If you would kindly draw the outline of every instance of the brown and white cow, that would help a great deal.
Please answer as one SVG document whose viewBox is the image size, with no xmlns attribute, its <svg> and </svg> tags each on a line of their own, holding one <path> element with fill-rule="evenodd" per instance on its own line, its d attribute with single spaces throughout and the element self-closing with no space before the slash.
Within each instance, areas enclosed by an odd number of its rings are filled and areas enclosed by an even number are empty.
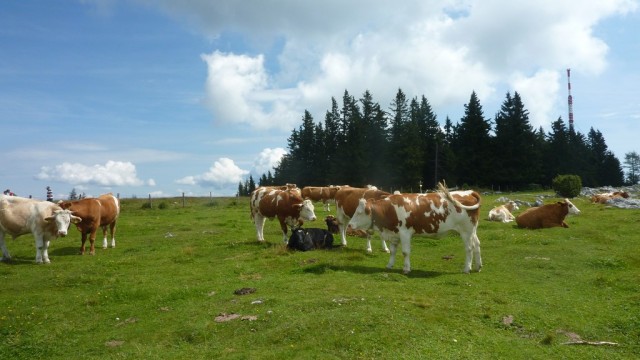
<svg viewBox="0 0 640 360">
<path fill-rule="evenodd" d="M 334 186 L 332 185 L 327 187 L 323 187 L 307 186 L 302 189 L 302 197 L 305 199 L 309 199 L 315 202 L 322 201 L 325 211 L 330 211 L 330 202 L 334 200 L 336 192 L 340 189 L 340 186 Z"/>
<path fill-rule="evenodd" d="M 552 204 L 548 204 L 538 207 L 534 207 L 526 210 L 520 214 L 515 218 L 518 227 L 523 228 L 534 229 L 554 227 L 561 227 L 568 228 L 568 225 L 563 221 L 568 214 L 579 214 L 580 210 L 566 198 L 564 201 L 560 201 Z"/>
<path fill-rule="evenodd" d="M 347 187 L 342 187 L 337 191 L 335 196 L 336 206 L 336 217 L 339 223 L 342 245 L 347 246 L 346 236 L 347 230 L 347 226 L 350 220 L 359 204 L 360 199 L 374 199 L 376 200 L 384 198 L 390 195 L 389 193 L 379 190 L 375 187 L 370 186 L 366 188 Z M 366 250 L 368 253 L 372 253 L 371 241 L 371 236 L 367 233 L 367 246 Z M 388 253 L 389 250 L 383 237 L 381 240 L 383 250 Z"/>
<path fill-rule="evenodd" d="M 615 191 L 613 192 L 596 194 L 591 197 L 592 204 L 593 203 L 607 204 L 610 200 L 618 198 L 629 198 L 629 194 L 627 192 L 623 191 Z"/>
<path fill-rule="evenodd" d="M 510 222 L 515 220 L 515 217 L 512 212 L 519 209 L 518 205 L 513 201 L 508 201 L 507 203 L 499 206 L 497 206 L 490 210 L 488 217 L 488 220 L 493 221 L 499 221 L 505 223 Z"/>
<path fill-rule="evenodd" d="M 480 271 L 482 264 L 480 246 L 480 242 L 477 236 L 477 228 L 479 220 L 479 211 L 481 200 L 480 195 L 474 191 L 459 191 L 449 192 L 444 186 L 440 186 L 440 191 L 433 193 L 394 194 L 380 200 L 360 199 L 359 204 L 349 223 L 349 227 L 363 229 L 373 229 L 381 233 L 382 237 L 390 240 L 391 248 L 390 259 L 386 268 L 392 268 L 395 262 L 395 258 L 398 242 L 400 242 L 404 259 L 403 273 L 407 274 L 411 271 L 410 264 L 411 240 L 414 234 L 440 238 L 450 231 L 458 232 L 464 242 L 466 254 L 464 272 L 469 274 L 474 258 L 475 262 L 474 270 Z"/>
<path fill-rule="evenodd" d="M 0 195 L 0 247 L 3 253 L 2 261 L 9 261 L 11 258 L 5 243 L 5 235 L 10 235 L 14 239 L 21 235 L 32 233 L 35 239 L 36 253 L 36 263 L 51 263 L 48 254 L 48 248 L 51 241 L 59 236 L 66 237 L 70 223 L 76 223 L 82 221 L 79 217 L 72 215 L 70 210 L 64 210 L 56 204 L 46 201 L 40 201 L 14 196 L 10 196 Z"/>
<path fill-rule="evenodd" d="M 256 228 L 258 241 L 263 242 L 264 240 L 263 228 L 266 219 L 278 218 L 283 234 L 283 241 L 286 245 L 288 239 L 287 234 L 288 230 L 287 225 L 293 228 L 300 225 L 300 220 L 307 220 L 312 221 L 316 219 L 313 203 L 307 199 L 303 199 L 298 188 L 263 187 L 259 187 L 252 192 L 250 202 L 251 216 Z"/>
<path fill-rule="evenodd" d="M 95 241 L 97 229 L 102 227 L 103 237 L 103 248 L 107 248 L 108 244 L 107 237 L 107 226 L 111 236 L 111 247 L 115 247 L 115 237 L 116 225 L 120 210 L 120 205 L 118 199 L 110 193 L 101 195 L 97 198 L 88 198 L 72 201 L 60 201 L 59 204 L 62 208 L 71 210 L 73 214 L 82 218 L 82 221 L 76 224 L 77 229 L 81 232 L 81 244 L 80 253 L 85 254 L 85 244 L 88 234 L 90 242 L 90 254 L 95 256 Z"/>
</svg>

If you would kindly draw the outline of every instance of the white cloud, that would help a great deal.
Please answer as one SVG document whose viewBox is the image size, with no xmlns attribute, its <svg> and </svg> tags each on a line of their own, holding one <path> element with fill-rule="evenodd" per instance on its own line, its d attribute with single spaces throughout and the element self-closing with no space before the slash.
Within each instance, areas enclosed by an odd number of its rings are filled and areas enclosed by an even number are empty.
<svg viewBox="0 0 640 360">
<path fill-rule="evenodd" d="M 530 77 L 527 77 L 521 74 L 516 74 L 511 82 L 512 88 L 520 94 L 523 102 L 528 110 L 535 109 L 535 112 L 529 111 L 531 125 L 536 129 L 547 124 L 549 120 L 554 121 L 561 115 L 565 121 L 569 121 L 563 112 L 563 114 L 554 113 L 554 110 L 558 104 L 558 99 L 566 99 L 566 96 L 561 96 L 560 91 L 559 81 L 561 77 L 558 72 L 546 70 L 542 70 Z"/>
<path fill-rule="evenodd" d="M 145 182 L 137 177 L 135 164 L 128 162 L 122 162 L 109 160 L 103 165 L 98 164 L 91 166 L 78 163 L 69 163 L 65 162 L 59 165 L 52 167 L 44 166 L 35 177 L 40 180 L 57 181 L 68 183 L 74 185 L 95 185 L 107 187 L 112 186 L 141 186 Z"/>
<path fill-rule="evenodd" d="M 220 122 L 247 124 L 259 129 L 274 128 L 289 130 L 294 128 L 305 108 L 320 119 L 330 103 L 330 96 L 339 97 L 346 88 L 356 98 L 368 89 L 381 103 L 390 102 L 399 87 L 410 96 L 425 95 L 436 111 L 446 107 L 461 108 L 474 90 L 483 102 L 492 101 L 490 111 L 497 111 L 505 91 L 515 91 L 510 86 L 518 85 L 531 101 L 525 104 L 537 124 L 547 124 L 556 119 L 558 89 L 565 78 L 551 75 L 570 67 L 576 72 L 594 75 L 602 73 L 607 66 L 608 45 L 594 34 L 595 27 L 605 19 L 637 10 L 638 2 L 630 0 L 557 2 L 550 0 L 518 2 L 498 0 L 446 0 L 434 2 L 405 1 L 400 5 L 389 1 L 301 3 L 297 1 L 281 1 L 276 4 L 260 1 L 201 1 L 180 2 L 165 0 L 156 5 L 173 16 L 183 19 L 215 38 L 228 28 L 242 34 L 257 55 L 215 52 L 202 56 L 208 67 L 206 104 Z M 283 44 L 275 54 L 268 43 L 282 38 Z M 550 91 L 539 91 L 545 80 Z M 277 61 L 277 68 L 264 65 Z M 348 14 L 358 13 L 357 18 Z"/>
<path fill-rule="evenodd" d="M 177 180 L 176 183 L 184 185 L 198 185 L 202 187 L 211 187 L 222 188 L 226 186 L 231 186 L 236 185 L 244 180 L 244 177 L 249 174 L 249 171 L 239 168 L 230 158 L 219 158 L 208 171 L 200 175 L 187 176 Z"/>
<path fill-rule="evenodd" d="M 265 174 L 270 170 L 273 176 L 273 170 L 278 164 L 282 158 L 286 153 L 285 149 L 281 148 L 266 148 L 262 150 L 262 151 L 254 161 L 253 167 L 251 172 L 255 177 L 259 177 Z"/>
</svg>

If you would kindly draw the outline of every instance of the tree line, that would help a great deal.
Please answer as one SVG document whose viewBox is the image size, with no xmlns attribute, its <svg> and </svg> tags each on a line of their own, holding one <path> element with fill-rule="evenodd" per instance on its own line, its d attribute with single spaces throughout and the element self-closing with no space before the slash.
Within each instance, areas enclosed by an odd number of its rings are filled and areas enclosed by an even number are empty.
<svg viewBox="0 0 640 360">
<path fill-rule="evenodd" d="M 500 109 L 493 118 L 487 118 L 475 91 L 471 95 L 468 103 L 464 105 L 464 116 L 455 124 L 448 116 L 441 127 L 427 98 L 423 96 L 409 99 L 400 88 L 386 111 L 375 101 L 368 89 L 359 100 L 345 90 L 340 107 L 335 98 L 331 99 L 331 109 L 327 110 L 323 122 L 316 122 L 310 112 L 305 110 L 301 124 L 288 138 L 288 152 L 273 170 L 259 178 L 259 185 L 295 183 L 299 186 L 315 186 L 348 184 L 354 186 L 373 184 L 381 188 L 414 192 L 435 187 L 437 182 L 443 179 L 450 185 L 491 188 L 498 190 L 520 190 L 550 187 L 553 178 L 560 174 L 579 175 L 584 186 L 595 187 L 607 185 L 618 186 L 625 184 L 624 173 L 620 162 L 609 149 L 601 132 L 592 127 L 586 135 L 579 132 L 559 118 L 551 124 L 551 130 L 545 133 L 542 127 L 534 129 L 529 120 L 529 113 L 517 92 L 507 93 Z M 239 195 L 247 194 L 257 186 L 251 177 L 243 184 L 239 183 Z"/>
</svg>

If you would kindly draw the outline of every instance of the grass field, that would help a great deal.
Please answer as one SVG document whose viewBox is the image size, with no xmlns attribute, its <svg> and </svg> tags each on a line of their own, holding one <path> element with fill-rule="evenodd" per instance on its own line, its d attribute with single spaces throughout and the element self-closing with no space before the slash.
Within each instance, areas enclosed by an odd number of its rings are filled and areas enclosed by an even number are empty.
<svg viewBox="0 0 640 360">
<path fill-rule="evenodd" d="M 79 255 L 80 236 L 76 229 L 50 245 L 50 265 L 36 265 L 32 236 L 6 240 L 13 257 L 12 263 L 0 263 L 0 359 L 455 359 L 633 359 L 640 355 L 640 210 L 625 210 L 590 204 L 585 197 L 573 200 L 583 213 L 567 218 L 569 229 L 521 230 L 512 225 L 481 220 L 479 228 L 484 268 L 481 273 L 462 274 L 464 254 L 461 238 L 455 233 L 439 240 L 417 237 L 412 240 L 412 272 L 406 276 L 401 273 L 401 253 L 393 270 L 385 270 L 389 255 L 380 251 L 379 236 L 375 235 L 372 254 L 366 254 L 364 239 L 349 238 L 349 246 L 328 251 L 290 252 L 282 245 L 278 221 L 268 221 L 265 227 L 266 244 L 257 243 L 247 198 L 187 198 L 184 208 L 181 199 L 158 199 L 152 209 L 143 209 L 144 199 L 123 199 L 116 248 L 96 249 L 96 256 Z M 485 219 L 499 195 L 483 195 L 482 215 Z M 618 345 L 567 345 L 577 340 L 614 342 Z M 533 200 L 533 194 L 513 194 L 512 199 Z M 233 293 L 243 287 L 256 290 L 242 295 Z M 315 212 L 321 220 L 327 214 L 318 205 Z M 324 227 L 320 219 L 311 225 Z"/>
</svg>

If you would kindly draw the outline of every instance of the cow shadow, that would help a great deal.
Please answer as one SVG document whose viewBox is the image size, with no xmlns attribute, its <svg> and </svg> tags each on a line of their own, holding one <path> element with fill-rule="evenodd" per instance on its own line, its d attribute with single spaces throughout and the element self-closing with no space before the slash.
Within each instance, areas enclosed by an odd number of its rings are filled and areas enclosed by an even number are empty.
<svg viewBox="0 0 640 360">
<path fill-rule="evenodd" d="M 371 275 L 376 274 L 396 274 L 405 276 L 409 278 L 433 278 L 448 274 L 442 272 L 418 270 L 412 270 L 409 274 L 404 275 L 401 268 L 395 269 L 388 269 L 384 267 L 375 267 L 359 265 L 339 265 L 315 264 L 307 267 L 303 271 L 304 273 L 308 273 L 320 275 L 325 273 L 327 270 L 348 272 L 360 274 L 367 274 Z"/>
<path fill-rule="evenodd" d="M 79 255 L 80 253 L 79 245 L 78 247 L 64 247 L 52 249 L 49 250 L 49 253 L 50 257 L 53 256 L 62 256 Z"/>
<path fill-rule="evenodd" d="M 9 266 L 30 265 L 36 265 L 35 259 L 35 255 L 34 257 L 24 257 L 12 255 L 11 260 L 7 261 L 6 260 L 0 261 L 0 264 L 9 265 Z"/>
</svg>

